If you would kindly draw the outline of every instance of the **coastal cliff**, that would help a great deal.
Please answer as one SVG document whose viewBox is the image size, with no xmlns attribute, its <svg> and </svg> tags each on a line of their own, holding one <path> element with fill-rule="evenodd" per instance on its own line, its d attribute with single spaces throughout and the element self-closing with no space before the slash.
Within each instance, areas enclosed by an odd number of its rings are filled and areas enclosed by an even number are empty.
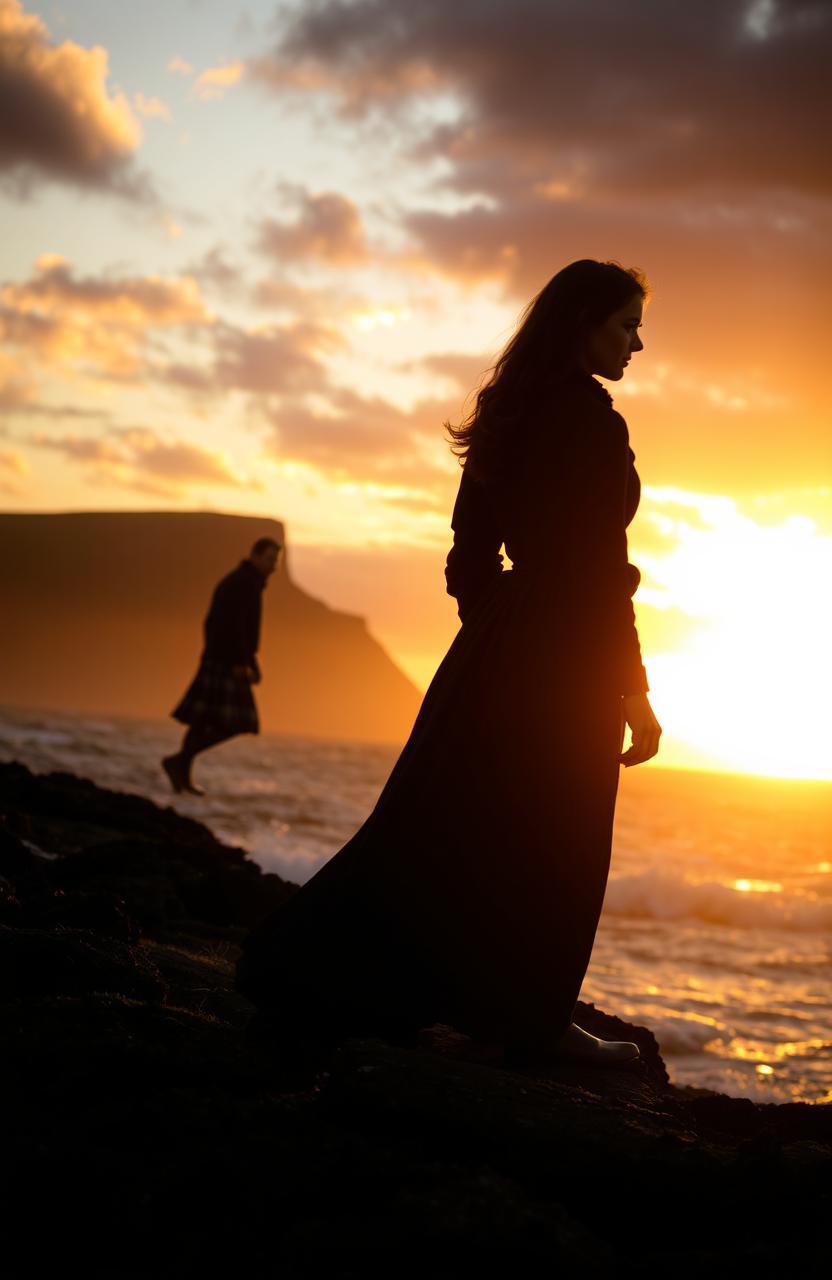
<svg viewBox="0 0 832 1280">
<path fill-rule="evenodd" d="M 202 644 L 202 624 L 215 583 L 244 557 L 257 537 L 269 536 L 286 545 L 286 528 L 276 520 L 207 513 L 88 513 L 0 515 L 0 594 L 5 606 L 0 638 L 0 703 L 16 706 L 156 718 L 168 715 L 194 674 Z M 256 692 L 265 731 L 370 741 L 401 741 L 408 735 L 421 695 L 369 632 L 363 618 L 335 610 L 303 591 L 292 579 L 290 548 L 264 593 L 261 663 L 265 679 Z"/>
<path fill-rule="evenodd" d="M 710 1268 L 797 1271 L 820 1263 L 832 1167 L 832 1113 L 827 1105 L 768 1105 L 670 1085 L 653 1034 L 584 1005 L 581 1021 L 598 1034 L 637 1040 L 643 1060 L 618 1072 L 565 1067 L 541 1073 L 505 1069 L 498 1046 L 474 1043 L 447 1027 L 426 1028 L 409 1044 L 356 1039 L 315 1051 L 284 1041 L 278 1023 L 265 1027 L 233 986 L 233 962 L 245 930 L 295 890 L 193 821 L 138 796 L 111 792 L 68 774 L 34 775 L 21 765 L 0 764 L 0 1021 L 5 1075 L 6 1273 L 14 1276 L 82 1266 L 84 1274 L 114 1276 L 281 1275 L 466 1277 L 499 1269 L 509 1276 L 549 1274 L 559 1266 L 594 1275 L 612 1267 L 679 1275 Z"/>
</svg>

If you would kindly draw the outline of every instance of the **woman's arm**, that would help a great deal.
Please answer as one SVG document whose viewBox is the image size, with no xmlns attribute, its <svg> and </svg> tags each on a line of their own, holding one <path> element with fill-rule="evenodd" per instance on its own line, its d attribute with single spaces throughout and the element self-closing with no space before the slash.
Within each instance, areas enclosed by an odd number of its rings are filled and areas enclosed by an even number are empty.
<svg viewBox="0 0 832 1280">
<path fill-rule="evenodd" d="M 491 584 L 503 572 L 503 557 L 500 553 L 503 540 L 484 486 L 473 481 L 464 470 L 451 522 L 454 533 L 454 542 L 446 562 L 445 574 L 448 594 L 457 599 L 459 616 L 463 622 L 471 609 Z"/>
</svg>

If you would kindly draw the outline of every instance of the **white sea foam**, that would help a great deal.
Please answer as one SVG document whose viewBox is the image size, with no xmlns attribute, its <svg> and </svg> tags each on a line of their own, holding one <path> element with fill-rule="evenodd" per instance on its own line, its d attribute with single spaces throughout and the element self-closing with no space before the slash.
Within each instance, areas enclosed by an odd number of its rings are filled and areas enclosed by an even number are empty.
<svg viewBox="0 0 832 1280">
<path fill-rule="evenodd" d="M 675 1056 L 684 1056 L 702 1053 L 706 1044 L 712 1041 L 718 1034 L 718 1030 L 713 1023 L 690 1017 L 659 1014 L 651 1018 L 649 1024 L 658 1042 L 662 1053 Z"/>
<path fill-rule="evenodd" d="M 664 921 L 688 918 L 738 928 L 771 928 L 793 930 L 828 930 L 832 925 L 832 902 L 804 893 L 790 892 L 782 888 L 778 891 L 741 890 L 720 881 L 695 881 L 680 875 L 653 868 L 639 874 L 619 876 L 611 879 L 606 894 L 605 913 Z"/>
</svg>

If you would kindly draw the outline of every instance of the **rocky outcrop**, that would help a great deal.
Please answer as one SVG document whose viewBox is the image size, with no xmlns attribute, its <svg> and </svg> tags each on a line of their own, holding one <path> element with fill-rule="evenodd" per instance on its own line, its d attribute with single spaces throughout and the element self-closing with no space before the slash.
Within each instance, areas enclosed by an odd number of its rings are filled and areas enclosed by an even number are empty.
<svg viewBox="0 0 832 1280">
<path fill-rule="evenodd" d="M 82 1267 L 85 1275 L 417 1276 L 462 1277 L 498 1271 L 510 1276 L 631 1270 L 687 1275 L 704 1269 L 796 1272 L 819 1264 L 832 1169 L 832 1113 L 827 1106 L 768 1105 L 670 1086 L 653 1034 L 585 1005 L 581 1020 L 597 1034 L 638 1040 L 642 1062 L 621 1071 L 506 1070 L 499 1045 L 476 1044 L 448 1027 L 426 1028 L 408 1044 L 358 1038 L 321 1051 L 285 1041 L 278 1018 L 265 1024 L 233 987 L 233 963 L 244 929 L 293 888 L 220 843 L 201 825 L 134 796 L 116 795 L 64 774 L 37 778 L 19 766 L 0 766 L 0 1055 L 6 1080 L 4 1129 L 6 1272 L 13 1275 Z"/>
</svg>

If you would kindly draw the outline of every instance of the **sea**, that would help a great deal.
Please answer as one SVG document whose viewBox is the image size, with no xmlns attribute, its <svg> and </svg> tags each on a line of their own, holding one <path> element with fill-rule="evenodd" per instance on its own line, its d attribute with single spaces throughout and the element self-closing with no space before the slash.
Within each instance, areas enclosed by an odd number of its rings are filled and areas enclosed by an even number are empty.
<svg viewBox="0 0 832 1280">
<path fill-rule="evenodd" d="M 765 1102 L 832 1101 L 832 984 L 830 980 L 830 928 L 832 924 L 832 783 L 673 770 L 648 764 L 621 772 L 611 874 L 605 906 L 582 996 L 607 1011 L 652 1028 L 674 1082 Z M 106 787 L 140 794 L 205 822 L 221 840 L 244 848 L 265 869 L 302 884 L 356 831 L 372 808 L 396 758 L 397 747 L 269 735 L 236 739 L 198 759 L 196 772 L 205 797 L 173 796 L 158 763 L 179 744 L 175 723 L 0 708 L 0 760 L 18 760 L 38 772 L 68 770 Z"/>
</svg>

